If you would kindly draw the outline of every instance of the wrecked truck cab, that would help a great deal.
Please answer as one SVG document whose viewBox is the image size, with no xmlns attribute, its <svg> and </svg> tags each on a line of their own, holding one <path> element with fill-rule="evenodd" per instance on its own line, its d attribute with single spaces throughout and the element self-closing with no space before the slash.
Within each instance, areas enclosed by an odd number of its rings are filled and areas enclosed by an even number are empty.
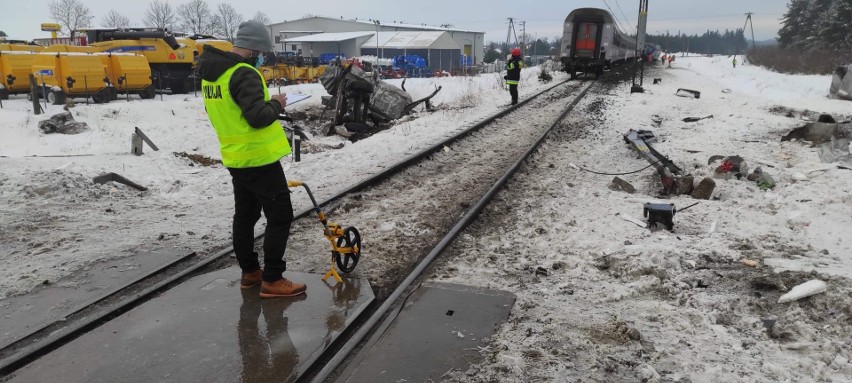
<svg viewBox="0 0 852 383">
<path fill-rule="evenodd" d="M 440 86 L 430 95 L 422 99 L 415 101 L 404 89 L 404 84 L 402 89 L 369 75 L 356 65 L 347 65 L 335 60 L 330 64 L 319 80 L 330 95 L 322 98 L 324 106 L 335 109 L 335 116 L 334 125 L 349 122 L 364 124 L 368 118 L 376 124 L 398 119 L 409 113 L 418 105 L 425 102 L 427 109 L 431 108 L 430 99 L 440 91 Z M 366 104 L 366 112 L 360 111 Z"/>
</svg>

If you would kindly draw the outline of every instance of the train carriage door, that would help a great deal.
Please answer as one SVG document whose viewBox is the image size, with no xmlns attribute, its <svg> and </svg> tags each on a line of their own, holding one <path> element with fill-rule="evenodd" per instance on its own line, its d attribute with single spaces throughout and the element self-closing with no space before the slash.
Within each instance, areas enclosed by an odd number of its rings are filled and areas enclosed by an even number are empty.
<svg viewBox="0 0 852 383">
<path fill-rule="evenodd" d="M 598 47 L 600 30 L 600 24 L 595 22 L 581 21 L 576 24 L 574 36 L 575 36 L 574 48 L 575 57 L 594 58 Z"/>
</svg>

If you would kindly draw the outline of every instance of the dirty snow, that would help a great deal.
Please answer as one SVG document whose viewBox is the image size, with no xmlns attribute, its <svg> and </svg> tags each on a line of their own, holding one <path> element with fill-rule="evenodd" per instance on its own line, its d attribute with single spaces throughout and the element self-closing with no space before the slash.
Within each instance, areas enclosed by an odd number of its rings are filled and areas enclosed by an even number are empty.
<svg viewBox="0 0 852 383">
<path fill-rule="evenodd" d="M 731 68 L 727 58 L 678 58 L 673 69 L 651 68 L 645 94 L 629 95 L 629 85 L 603 86 L 579 106 L 528 165 L 454 245 L 430 274 L 436 279 L 512 291 L 518 298 L 508 321 L 484 343 L 477 329 L 457 329 L 486 357 L 484 362 L 444 376 L 451 381 L 761 382 L 848 381 L 852 373 L 852 300 L 849 279 L 852 274 L 852 172 L 819 161 L 817 150 L 802 142 L 780 142 L 780 137 L 815 113 L 832 113 L 841 120 L 850 116 L 850 103 L 826 98 L 830 77 L 781 75 L 750 66 Z M 87 122 L 93 130 L 76 136 L 41 135 L 24 99 L 6 100 L 0 114 L 0 220 L 0 297 L 28 292 L 44 280 L 55 281 L 97 260 L 129 256 L 139 247 L 181 247 L 204 254 L 229 243 L 232 199 L 228 173 L 219 166 L 202 167 L 172 153 L 183 152 L 218 158 L 217 145 L 199 99 L 189 95 L 88 106 L 78 104 L 73 110 L 76 120 Z M 288 178 L 305 180 L 322 199 L 499 110 L 509 101 L 496 74 L 472 78 L 414 79 L 405 84 L 416 100 L 442 84 L 435 113 L 419 112 L 387 130 L 353 144 L 336 137 L 313 137 L 312 146 L 344 146 L 303 155 L 302 163 L 286 162 Z M 706 159 L 713 155 L 741 155 L 752 169 L 759 165 L 778 181 L 774 190 L 762 191 L 749 181 L 716 179 L 716 198 L 675 216 L 675 233 L 646 230 L 622 218 L 642 219 L 641 202 L 657 200 L 658 182 L 650 170 L 622 177 L 638 188 L 633 195 L 608 189 L 612 177 L 595 175 L 571 167 L 572 163 L 599 171 L 624 172 L 647 166 L 623 144 L 621 134 L 628 129 L 652 129 L 662 141 L 655 147 L 698 177 L 713 176 Z M 780 305 L 777 298 L 811 278 L 826 281 L 826 292 Z M 132 127 L 140 127 L 162 150 L 137 157 L 128 154 Z M 116 172 L 151 189 L 142 193 L 119 185 L 93 185 L 88 179 L 103 172 Z M 313 98 L 293 106 L 297 110 L 316 109 L 324 92 L 317 84 L 282 88 L 282 92 L 311 94 Z M 377 226 L 378 231 L 416 236 L 423 227 L 412 223 L 395 222 Z M 523 95 L 542 88 L 535 69 L 524 71 Z M 700 100 L 673 96 L 680 87 L 702 91 Z M 297 211 L 307 207 L 307 198 L 298 191 L 292 196 Z M 695 202 L 686 196 L 665 200 L 682 207 Z M 711 115 L 715 118 L 687 124 L 682 117 Z M 27 157 L 34 155 L 90 155 L 77 157 Z M 741 264 L 742 259 L 758 261 L 756 269 Z M 651 77 L 662 77 L 663 85 L 650 85 Z M 61 111 L 50 105 L 48 115 Z"/>
<path fill-rule="evenodd" d="M 783 76 L 758 68 L 728 68 L 724 58 L 678 58 L 673 69 L 651 68 L 645 94 L 629 95 L 629 84 L 603 88 L 583 102 L 541 149 L 524 172 L 519 174 L 451 248 L 431 275 L 439 280 L 511 291 L 518 296 L 509 320 L 487 341 L 470 345 L 479 347 L 486 361 L 446 375 L 446 380 L 469 382 L 590 381 L 613 382 L 849 382 L 852 375 L 852 239 L 852 172 L 820 162 L 815 149 L 802 142 L 780 142 L 781 135 L 804 123 L 798 111 L 787 117 L 778 106 L 800 111 L 804 108 L 848 118 L 851 103 L 827 99 L 829 78 L 813 77 L 816 86 L 799 76 Z M 675 232 L 651 231 L 623 219 L 642 219 L 642 202 L 656 201 L 661 184 L 650 170 L 623 177 L 638 189 L 635 195 L 608 189 L 613 177 L 582 172 L 570 164 L 611 173 L 634 171 L 648 165 L 624 144 L 621 135 L 630 129 L 652 129 L 661 141 L 654 147 L 699 178 L 714 174 L 707 158 L 713 155 L 741 155 L 752 169 L 759 165 L 779 182 L 773 190 L 763 191 L 750 181 L 716 179 L 716 198 L 675 216 Z M 826 281 L 827 291 L 795 302 L 777 303 L 781 295 L 812 278 Z M 702 91 L 700 100 L 675 97 L 677 87 Z M 664 200 L 682 208 L 696 201 L 687 196 Z M 715 116 L 695 123 L 680 122 L 686 116 Z M 747 267 L 742 260 L 757 261 L 758 268 Z M 650 85 L 652 77 L 663 78 L 662 85 Z"/>
<path fill-rule="evenodd" d="M 0 298 L 27 292 L 44 282 L 53 283 L 96 261 L 129 256 L 141 250 L 164 247 L 181 248 L 205 256 L 229 243 L 233 200 L 229 174 L 222 166 L 205 167 L 174 154 L 185 153 L 219 159 L 218 145 L 204 111 L 199 94 L 157 96 L 155 100 L 119 100 L 103 105 L 87 104 L 80 98 L 71 110 L 76 120 L 88 123 L 92 130 L 78 135 L 42 134 L 37 127 L 39 121 L 62 111 L 62 106 L 48 105 L 46 115 L 31 115 L 32 105 L 21 94 L 3 102 L 0 117 L 0 209 L 0 260 L 5 265 L 0 273 Z M 317 153 L 303 154 L 300 164 L 284 159 L 288 178 L 306 181 L 321 200 L 500 110 L 510 101 L 498 73 L 481 76 L 407 80 L 406 88 L 416 100 L 432 93 L 436 86 L 444 87 L 433 100 L 437 110 L 405 117 L 390 129 L 353 144 L 338 136 L 313 138 L 306 146 Z M 321 96 L 327 94 L 319 83 L 279 88 L 282 93 L 311 94 L 311 98 L 294 105 L 288 111 L 312 110 L 319 115 Z M 98 174 L 114 172 L 150 189 L 142 193 L 119 184 L 96 185 L 89 181 Z M 146 146 L 144 156 L 129 155 L 131 135 L 137 126 L 161 149 L 156 153 Z M 538 68 L 526 69 L 521 94 L 528 95 L 551 85 L 537 82 Z M 293 199 L 296 211 L 308 208 L 308 199 L 297 190 Z M 342 145 L 341 149 L 315 150 Z M 403 80 L 391 80 L 399 86 Z"/>
</svg>

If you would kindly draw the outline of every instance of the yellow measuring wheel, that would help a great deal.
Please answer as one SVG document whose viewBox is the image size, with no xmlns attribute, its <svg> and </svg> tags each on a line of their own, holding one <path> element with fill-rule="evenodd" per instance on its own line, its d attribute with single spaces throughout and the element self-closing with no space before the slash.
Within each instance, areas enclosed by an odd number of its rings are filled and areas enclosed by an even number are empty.
<svg viewBox="0 0 852 383">
<path fill-rule="evenodd" d="M 337 282 L 343 282 L 337 269 L 344 274 L 353 271 L 357 264 L 361 255 L 361 239 L 359 231 L 354 227 L 348 227 L 344 228 L 336 223 L 328 221 L 324 213 L 319 206 L 308 185 L 298 181 L 288 181 L 288 187 L 292 188 L 303 187 L 307 193 L 313 205 L 313 209 L 317 216 L 323 226 L 323 234 L 332 246 L 330 270 L 323 276 L 322 280 L 325 281 L 330 277 L 334 277 Z"/>
</svg>

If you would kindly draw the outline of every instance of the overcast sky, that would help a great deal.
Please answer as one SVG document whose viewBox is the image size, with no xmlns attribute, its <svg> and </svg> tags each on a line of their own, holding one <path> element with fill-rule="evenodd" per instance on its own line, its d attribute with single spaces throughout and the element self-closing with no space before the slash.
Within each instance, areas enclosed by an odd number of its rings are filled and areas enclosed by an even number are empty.
<svg viewBox="0 0 852 383">
<path fill-rule="evenodd" d="M 337 17 L 366 19 L 370 18 L 388 22 L 426 23 L 430 25 L 451 24 L 460 29 L 474 30 L 486 32 L 486 41 L 501 41 L 506 39 L 507 17 L 526 21 L 528 33 L 552 38 L 561 34 L 561 25 L 568 13 L 575 8 L 587 7 L 611 8 L 627 28 L 635 28 L 638 11 L 638 0 L 455 0 L 408 1 L 404 0 L 328 0 L 306 1 L 277 0 L 242 0 L 229 2 L 248 19 L 258 11 L 266 13 L 273 22 L 300 18 L 309 14 Z M 776 37 L 782 15 L 786 10 L 786 0 L 725 0 L 703 1 L 673 0 L 649 0 L 649 33 L 668 32 L 702 33 L 707 30 L 743 28 L 746 12 L 755 12 L 753 16 L 756 40 L 763 40 Z M 49 16 L 48 0 L 0 0 L 0 30 L 5 31 L 11 38 L 26 39 L 49 37 L 48 32 L 40 32 L 39 23 L 52 21 Z M 99 26 L 103 16 L 112 9 L 130 18 L 134 25 L 139 25 L 151 0 L 81 0 L 93 12 L 95 26 Z M 175 6 L 187 0 L 165 0 Z M 207 0 L 213 8 L 223 0 Z"/>
</svg>

